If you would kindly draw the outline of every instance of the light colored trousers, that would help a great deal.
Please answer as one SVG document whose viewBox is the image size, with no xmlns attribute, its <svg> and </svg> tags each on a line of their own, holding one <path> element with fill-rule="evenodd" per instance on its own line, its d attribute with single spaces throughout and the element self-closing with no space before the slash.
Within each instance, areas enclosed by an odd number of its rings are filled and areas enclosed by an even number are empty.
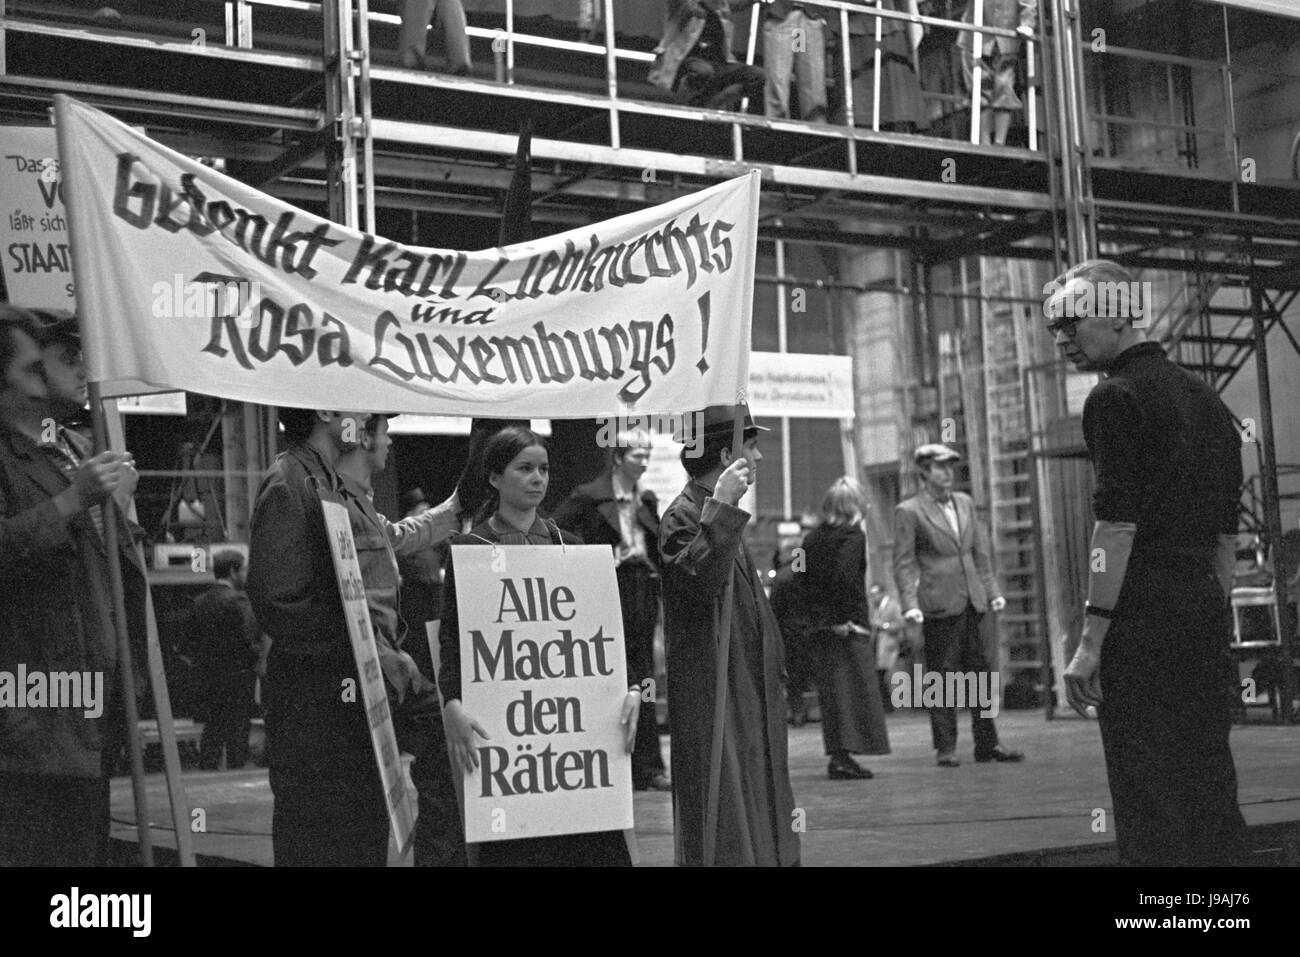
<svg viewBox="0 0 1300 957">
<path fill-rule="evenodd" d="M 408 68 L 426 69 L 427 29 L 436 9 L 437 17 L 441 25 L 448 72 L 455 74 L 469 73 L 471 63 L 470 46 L 466 30 L 467 22 L 461 0 L 402 0 L 401 9 L 400 47 L 402 65 Z"/>
<path fill-rule="evenodd" d="M 805 120 L 827 122 L 827 96 L 825 72 L 825 21 L 810 19 L 802 10 L 794 9 L 784 20 L 766 19 L 764 27 L 764 67 L 767 73 L 765 116 L 776 118 L 790 118 L 790 85 L 792 72 L 797 83 L 801 118 Z"/>
</svg>

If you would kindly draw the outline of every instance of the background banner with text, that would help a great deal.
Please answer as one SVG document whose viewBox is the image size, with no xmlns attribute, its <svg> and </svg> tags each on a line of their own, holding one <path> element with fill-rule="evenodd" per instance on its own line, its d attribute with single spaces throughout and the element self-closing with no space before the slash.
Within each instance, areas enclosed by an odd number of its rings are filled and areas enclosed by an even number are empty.
<svg viewBox="0 0 1300 957">
<path fill-rule="evenodd" d="M 747 378 L 760 179 L 755 172 L 658 206 L 528 243 L 474 252 L 407 246 L 341 226 L 273 198 L 155 142 L 98 110 L 62 96 L 56 98 L 63 189 L 68 206 L 89 374 L 111 395 L 171 387 L 270 405 L 437 414 L 577 418 L 620 412 L 675 412 L 735 401 Z"/>
<path fill-rule="evenodd" d="M 71 256 L 57 154 L 55 129 L 47 125 L 39 127 L 2 127 L 3 145 L 0 152 L 0 269 L 3 273 L 9 303 L 31 307 L 75 309 Z"/>
</svg>

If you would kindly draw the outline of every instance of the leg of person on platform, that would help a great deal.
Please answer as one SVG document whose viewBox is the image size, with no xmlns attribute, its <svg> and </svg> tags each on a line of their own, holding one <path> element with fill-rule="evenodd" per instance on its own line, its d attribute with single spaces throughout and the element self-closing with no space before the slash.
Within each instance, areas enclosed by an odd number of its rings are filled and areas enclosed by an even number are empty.
<svg viewBox="0 0 1300 957">
<path fill-rule="evenodd" d="M 799 95 L 800 119 L 812 122 L 828 122 L 825 50 L 825 26 L 823 21 L 811 19 L 804 13 L 797 12 L 803 34 L 804 49 L 795 56 L 794 69 Z"/>
<path fill-rule="evenodd" d="M 926 617 L 923 624 L 925 669 L 927 673 L 936 673 L 942 675 L 956 669 L 960 654 L 960 630 L 965 614 L 938 618 Z M 928 709 L 931 723 L 933 744 L 938 756 L 939 763 L 945 766 L 956 766 L 957 727 L 955 709 L 951 707 L 933 707 Z"/>
<path fill-rule="evenodd" d="M 766 19 L 764 26 L 764 65 L 767 76 L 765 91 L 765 115 L 771 118 L 789 118 L 790 84 L 795 57 L 793 47 L 793 28 L 788 24 L 795 15 L 793 13 L 784 20 Z"/>
<path fill-rule="evenodd" d="M 447 72 L 453 75 L 468 75 L 471 70 L 471 54 L 467 28 L 467 19 L 461 0 L 438 0 L 437 5 L 436 17 L 441 29 Z"/>
<path fill-rule="evenodd" d="M 706 105 L 720 109 L 739 109 L 741 99 L 748 98 L 751 103 L 758 102 L 764 95 L 767 81 L 765 71 L 761 68 L 739 63 L 725 65 L 718 68 L 712 80 L 715 87 L 714 93 Z"/>
<path fill-rule="evenodd" d="M 962 635 L 962 669 L 966 674 L 975 676 L 978 689 L 980 681 L 989 680 L 983 677 L 991 672 L 991 667 L 985 646 L 982 624 L 985 614 L 976 612 L 969 604 L 964 614 L 965 622 Z M 995 723 L 992 717 L 983 717 L 978 701 L 968 701 L 971 719 L 973 746 L 976 757 L 987 757 L 993 753 L 999 744 Z M 971 689 L 968 680 L 966 684 L 968 695 Z"/>
<path fill-rule="evenodd" d="M 403 66 L 410 69 L 426 69 L 427 33 L 436 0 L 402 0 L 399 40 L 400 59 Z"/>
<path fill-rule="evenodd" d="M 1168 630 L 1168 617 L 1151 616 L 1149 628 L 1129 621 L 1116 621 L 1103 647 L 1101 728 L 1115 815 L 1116 840 L 1123 865 L 1237 865 L 1245 859 L 1245 825 L 1238 806 L 1235 768 L 1228 742 L 1231 718 L 1229 697 L 1220 655 L 1205 647 L 1204 635 L 1159 633 L 1156 628 Z M 1124 645 L 1113 643 L 1117 630 Z"/>
</svg>

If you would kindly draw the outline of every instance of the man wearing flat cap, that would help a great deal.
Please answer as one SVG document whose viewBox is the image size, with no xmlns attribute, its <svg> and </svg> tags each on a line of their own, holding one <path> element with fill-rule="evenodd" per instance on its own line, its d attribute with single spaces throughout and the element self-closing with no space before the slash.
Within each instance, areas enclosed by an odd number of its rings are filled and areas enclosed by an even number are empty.
<svg viewBox="0 0 1300 957">
<path fill-rule="evenodd" d="M 957 687 L 946 676 L 951 673 L 988 674 L 992 668 L 982 640 L 981 624 L 987 610 L 1000 611 L 1005 605 L 992 570 L 988 538 L 977 521 L 971 496 L 953 490 L 953 464 L 961 455 L 945 445 L 934 443 L 920 446 L 913 456 L 923 482 L 921 490 L 895 507 L 893 573 L 906 619 L 922 625 L 926 671 L 945 674 L 944 689 Z M 942 706 L 929 708 L 933 740 L 939 767 L 958 767 L 956 703 L 944 700 Z M 978 701 L 970 701 L 975 761 L 1019 762 L 1024 755 L 1001 746 L 992 717 L 981 717 Z"/>
<path fill-rule="evenodd" d="M 701 866 L 710 852 L 716 865 L 794 866 L 799 862 L 800 842 L 792 826 L 794 802 L 788 775 L 783 676 L 784 653 L 779 628 L 741 534 L 751 516 L 737 506 L 763 460 L 756 443 L 763 428 L 754 424 L 746 407 L 713 406 L 702 413 L 703 439 L 688 444 L 681 457 L 690 481 L 662 515 L 660 530 L 669 709 L 672 728 L 671 771 L 673 782 L 676 864 Z M 712 849 L 705 848 L 705 821 L 709 790 L 720 629 L 728 581 L 731 585 L 731 630 L 726 665 L 726 685 L 716 832 Z M 733 449 L 733 421 L 743 414 L 743 448 Z"/>
</svg>

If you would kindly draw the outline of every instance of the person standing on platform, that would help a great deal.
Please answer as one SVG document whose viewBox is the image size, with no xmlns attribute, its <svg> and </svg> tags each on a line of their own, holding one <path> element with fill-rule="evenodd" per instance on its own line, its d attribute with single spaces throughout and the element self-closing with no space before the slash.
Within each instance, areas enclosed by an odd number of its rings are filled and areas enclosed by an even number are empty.
<svg viewBox="0 0 1300 957">
<path fill-rule="evenodd" d="M 650 439 L 646 433 L 620 434 L 610 452 L 610 467 L 598 478 L 576 488 L 554 516 L 558 526 L 579 536 L 585 544 L 605 544 L 613 548 L 621 606 L 628 676 L 654 677 L 654 638 L 660 616 L 659 535 L 658 501 L 654 493 L 637 485 L 650 460 Z M 654 681 L 643 685 L 636 746 L 633 752 L 633 785 L 636 790 L 672 790 L 666 773 L 658 733 Z"/>
<path fill-rule="evenodd" d="M 804 539 L 807 568 L 804 589 L 817 599 L 809 604 L 814 616 L 814 657 L 825 753 L 829 756 L 828 775 L 833 780 L 869 779 L 873 773 L 854 762 L 852 754 L 889 754 L 890 748 L 876 668 L 876 658 L 870 625 L 871 611 L 865 590 L 868 573 L 867 540 L 863 527 L 867 501 L 860 483 L 848 477 L 837 480 L 826 492 L 822 508 L 823 522 Z"/>
<path fill-rule="evenodd" d="M 431 70 L 430 62 L 426 54 L 430 21 L 435 17 L 441 26 L 447 73 L 458 76 L 469 75 L 472 68 L 471 53 L 467 30 L 467 19 L 461 0 L 402 0 L 399 41 L 401 66 L 411 69 Z"/>
<path fill-rule="evenodd" d="M 370 615 L 379 643 L 381 664 L 391 685 L 399 689 L 399 705 L 392 710 L 399 746 L 414 757 L 410 775 L 417 790 L 419 811 L 414 842 L 415 866 L 462 866 L 466 863 L 463 833 L 432 671 L 420 670 L 415 657 L 428 658 L 426 633 L 409 636 L 402 610 L 401 560 L 429 553 L 456 532 L 456 498 L 394 524 L 373 506 L 373 478 L 385 469 L 392 443 L 388 432 L 390 415 L 372 415 L 361 432 L 361 444 L 341 454 L 337 469 L 350 496 L 346 500 Z"/>
<path fill-rule="evenodd" d="M 280 408 L 279 417 L 288 445 L 265 477 L 258 492 L 251 524 L 248 593 L 260 626 L 271 636 L 265 700 L 270 782 L 274 798 L 272 838 L 275 866 L 386 866 L 389 822 L 383 789 L 371 741 L 358 672 L 347 628 L 320 499 L 322 491 L 345 501 L 350 496 L 335 468 L 340 454 L 356 444 L 368 413 Z M 387 639 L 376 629 L 376 642 L 382 645 Z"/>
<path fill-rule="evenodd" d="M 823 123 L 827 121 L 826 50 L 825 16 L 822 8 L 788 0 L 770 0 L 764 11 L 763 29 L 764 67 L 766 75 L 765 114 L 770 118 L 790 119 L 790 87 L 792 74 L 797 84 L 800 120 Z"/>
<path fill-rule="evenodd" d="M 872 128 L 876 99 L 876 81 L 877 25 L 879 21 L 880 85 L 879 130 L 913 133 L 928 130 L 929 122 L 917 70 L 916 55 L 924 34 L 924 26 L 894 18 L 880 18 L 862 14 L 849 14 L 849 38 L 854 124 L 859 127 Z M 918 14 L 917 0 L 884 0 L 882 9 L 900 13 Z M 863 6 L 876 6 L 869 0 L 857 0 Z"/>
<path fill-rule="evenodd" d="M 1105 374 L 1084 402 L 1083 432 L 1096 475 L 1086 615 L 1077 649 L 1067 648 L 1066 699 L 1083 716 L 1093 708 L 1099 720 L 1115 817 L 1116 838 L 1121 864 L 1222 866 L 1245 863 L 1245 824 L 1238 806 L 1236 773 L 1229 741 L 1235 674 L 1229 648 L 1233 628 L 1229 600 L 1235 555 L 1238 505 L 1243 478 L 1240 436 L 1231 414 L 1212 387 L 1172 362 L 1132 321 L 1152 304 L 1135 301 L 1137 285 L 1125 269 L 1110 261 L 1088 260 L 1049 283 L 1045 312 L 1058 349 L 1080 370 Z M 1102 295 L 1107 290 L 1134 291 L 1128 295 Z"/>
<path fill-rule="evenodd" d="M 199 758 L 201 770 L 218 770 L 224 749 L 228 770 L 238 770 L 248 762 L 256 675 L 254 669 L 260 656 L 261 633 L 245 590 L 246 578 L 244 557 L 236 550 L 216 551 L 212 558 L 212 568 L 216 583 L 195 599 L 194 613 L 199 635 L 199 674 L 206 706 Z"/>
<path fill-rule="evenodd" d="M 74 672 L 87 677 L 79 707 L 0 707 L 0 866 L 91 866 L 108 864 L 110 809 L 106 740 L 121 700 L 117 635 L 104 533 L 105 504 L 112 495 L 126 496 L 138 480 L 129 452 L 92 453 L 82 438 L 58 424 L 68 413 L 85 407 L 85 370 L 64 389 L 56 379 L 67 370 L 47 368 L 41 345 L 51 330 L 30 311 L 0 304 L 0 574 L 5 582 L 4 613 L 0 615 L 0 670 L 14 676 Z M 133 546 L 133 526 L 119 517 L 118 534 L 128 631 L 142 635 L 146 578 Z M 80 368 L 79 350 L 70 367 Z"/>
<path fill-rule="evenodd" d="M 498 545 L 511 548 L 583 543 L 537 513 L 549 485 L 549 460 L 544 438 L 524 426 L 508 426 L 492 435 L 482 448 L 482 473 L 488 481 L 487 518 L 475 525 L 471 533 L 453 538 L 451 545 Z M 601 831 L 541 837 L 507 839 L 470 845 L 470 859 L 479 866 L 631 866 L 632 860 L 623 831 Z M 439 686 L 442 692 L 449 747 L 459 773 L 467 775 L 479 767 L 478 738 L 487 739 L 484 729 L 462 705 L 461 634 L 453 557 L 446 581 L 441 632 Z M 620 719 L 625 749 L 631 754 L 636 738 L 643 675 L 628 675 L 629 686 L 620 703 Z"/>
<path fill-rule="evenodd" d="M 981 139 L 986 144 L 1005 145 L 1013 113 L 1023 109 L 1023 103 L 1016 91 L 1017 70 L 1024 38 L 1032 38 L 1037 21 L 1037 0 L 983 0 L 983 25 L 1017 31 L 1017 37 L 981 33 L 981 75 L 979 95 L 981 111 Z M 966 93 L 974 98 L 974 32 L 959 31 L 957 45 L 961 53 Z M 968 0 L 962 19 L 969 24 L 974 24 L 975 0 Z"/>
<path fill-rule="evenodd" d="M 981 624 L 987 611 L 999 612 L 1006 606 L 993 575 L 988 538 L 976 519 L 973 502 L 968 495 L 953 490 L 953 464 L 961 455 L 942 444 L 923 444 L 913 457 L 923 479 L 923 489 L 895 507 L 893 572 L 905 619 L 922 625 L 926 670 L 944 675 L 944 688 L 955 687 L 955 676 L 963 671 L 979 680 L 993 669 L 984 646 Z M 970 702 L 975 761 L 1020 762 L 1025 755 L 1000 745 L 993 717 L 981 717 L 979 703 Z M 958 767 L 955 702 L 945 702 L 944 706 L 929 709 L 933 740 L 939 767 Z"/>
<path fill-rule="evenodd" d="M 680 101 L 692 106 L 726 110 L 737 110 L 745 97 L 755 104 L 764 93 L 767 78 L 763 69 L 738 62 L 732 49 L 733 33 L 732 10 L 751 6 L 755 0 L 668 0 L 665 34 L 655 52 L 656 58 L 649 74 L 650 83 L 676 95 Z"/>
<path fill-rule="evenodd" d="M 756 444 L 760 430 L 744 407 L 712 406 L 702 412 L 703 441 L 683 449 L 682 462 L 691 480 L 663 514 L 660 527 L 669 700 L 672 728 L 671 764 L 674 782 L 675 860 L 678 865 L 699 866 L 705 862 L 705 828 L 709 794 L 722 603 L 730 581 L 731 625 L 727 662 L 716 836 L 712 862 L 718 865 L 795 866 L 800 860 L 800 839 L 792 827 L 794 802 L 789 779 L 783 682 L 784 656 L 780 630 L 741 535 L 750 515 L 738 507 L 763 457 Z M 743 447 L 733 450 L 733 418 L 743 412 Z"/>
</svg>

